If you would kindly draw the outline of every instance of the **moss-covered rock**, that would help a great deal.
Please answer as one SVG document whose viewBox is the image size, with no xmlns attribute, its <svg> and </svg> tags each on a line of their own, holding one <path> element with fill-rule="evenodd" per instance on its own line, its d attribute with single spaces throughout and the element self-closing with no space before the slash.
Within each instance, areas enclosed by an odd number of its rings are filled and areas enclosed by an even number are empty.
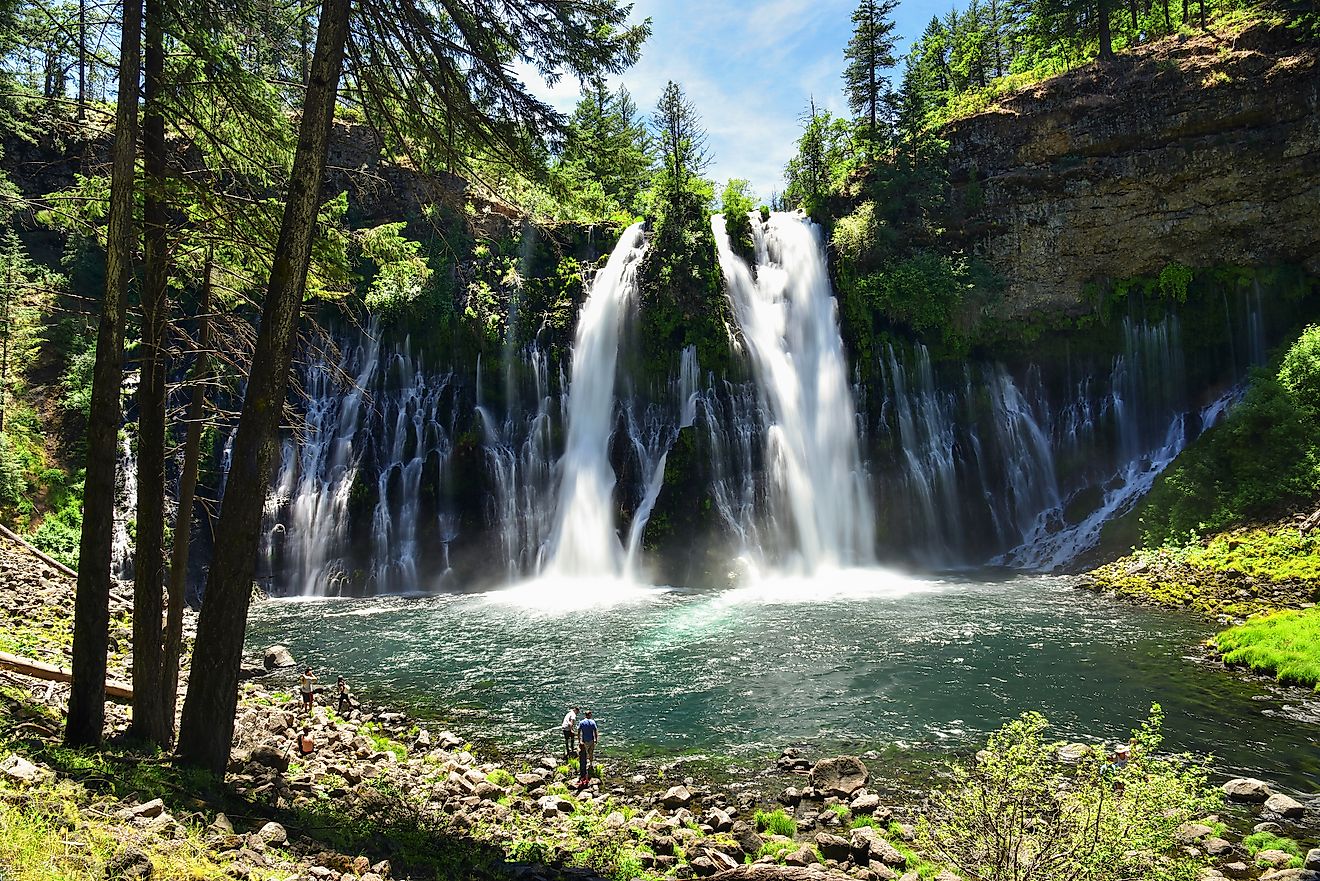
<svg viewBox="0 0 1320 881">
<path fill-rule="evenodd" d="M 656 222 L 639 274 L 641 309 L 641 341 L 645 371 L 652 380 L 665 378 L 674 371 L 682 348 L 695 345 L 702 367 L 722 374 L 728 370 L 732 356 L 730 332 L 732 317 L 718 262 L 717 249 L 705 207 L 695 195 L 686 194 Z"/>
</svg>

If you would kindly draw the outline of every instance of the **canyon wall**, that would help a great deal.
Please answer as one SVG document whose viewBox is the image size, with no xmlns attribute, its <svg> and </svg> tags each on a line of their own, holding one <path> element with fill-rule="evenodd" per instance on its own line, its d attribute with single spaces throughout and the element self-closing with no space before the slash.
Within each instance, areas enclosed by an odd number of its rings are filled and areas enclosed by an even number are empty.
<svg viewBox="0 0 1320 881">
<path fill-rule="evenodd" d="M 961 218 L 951 231 L 958 243 L 990 262 L 1006 282 L 997 310 L 1001 318 L 1021 317 L 1034 312 L 1087 310 L 1087 290 L 1120 279 L 1157 273 L 1173 262 L 1193 267 L 1299 265 L 1320 275 L 1320 70 L 1316 46 L 1299 46 L 1287 30 L 1257 25 L 1233 37 L 1207 34 L 1166 40 L 1104 65 L 1093 64 L 1009 96 L 985 112 L 951 123 L 946 129 L 954 203 Z"/>
</svg>

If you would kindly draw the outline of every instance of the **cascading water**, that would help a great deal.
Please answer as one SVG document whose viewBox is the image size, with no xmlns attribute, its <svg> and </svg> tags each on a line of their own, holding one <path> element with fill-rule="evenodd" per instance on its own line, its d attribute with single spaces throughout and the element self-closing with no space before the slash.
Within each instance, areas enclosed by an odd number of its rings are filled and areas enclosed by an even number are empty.
<svg viewBox="0 0 1320 881">
<path fill-rule="evenodd" d="M 615 531 L 613 494 L 616 478 L 608 454 L 614 418 L 616 367 L 622 322 L 628 306 L 635 301 L 637 271 L 645 249 L 642 226 L 639 222 L 625 231 L 603 270 L 597 276 L 580 314 L 573 348 L 571 382 L 566 394 L 567 445 L 559 464 L 559 489 L 552 552 L 545 571 L 556 576 L 617 576 L 623 574 L 624 550 Z"/>
<path fill-rule="evenodd" d="M 757 261 L 755 277 L 743 259 L 733 252 L 723 216 L 711 218 L 719 256 L 738 324 L 750 354 L 759 394 L 768 474 L 771 530 L 780 538 L 781 557 L 773 562 L 787 571 L 809 574 L 824 569 L 868 564 L 874 561 L 874 518 L 866 477 L 861 465 L 848 374 L 818 227 L 798 215 L 776 212 L 765 224 L 752 215 Z M 757 554 L 764 558 L 768 549 L 761 547 Z"/>
<path fill-rule="evenodd" d="M 381 352 L 378 329 L 372 326 L 357 345 L 343 343 L 337 362 L 324 353 L 312 359 L 303 375 L 307 399 L 305 421 L 299 433 L 284 440 L 275 485 L 267 503 L 262 555 L 265 573 L 279 592 L 316 596 L 346 593 L 392 593 L 428 590 L 442 583 L 448 568 L 447 547 L 455 532 L 452 515 L 435 502 L 448 471 L 454 409 L 448 395 L 453 374 L 427 372 L 405 342 L 397 351 Z M 423 532 L 432 542 L 432 564 L 424 577 L 419 567 Z"/>
</svg>

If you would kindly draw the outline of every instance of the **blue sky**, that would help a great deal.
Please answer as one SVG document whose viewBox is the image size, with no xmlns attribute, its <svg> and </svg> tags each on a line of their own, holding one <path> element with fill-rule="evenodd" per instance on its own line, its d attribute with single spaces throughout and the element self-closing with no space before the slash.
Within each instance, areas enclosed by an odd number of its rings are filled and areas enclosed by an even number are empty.
<svg viewBox="0 0 1320 881">
<path fill-rule="evenodd" d="M 635 0 L 633 20 L 652 18 L 652 32 L 638 64 L 614 81 L 626 85 L 643 111 L 649 113 L 669 79 L 680 83 L 702 117 L 708 132 L 713 161 L 709 174 L 721 185 L 730 177 L 748 178 L 762 201 L 782 186 L 782 172 L 800 132 L 799 118 L 813 93 L 819 105 L 839 114 L 848 112 L 842 93 L 843 50 L 851 34 L 851 16 L 857 0 L 746 0 L 734 4 L 725 0 Z M 934 13 L 942 15 L 953 3 L 904 0 L 895 13 L 901 52 L 910 38 L 919 34 Z M 528 78 L 531 88 L 564 112 L 571 112 L 579 93 L 576 81 L 562 81 L 550 89 L 533 76 Z"/>
</svg>

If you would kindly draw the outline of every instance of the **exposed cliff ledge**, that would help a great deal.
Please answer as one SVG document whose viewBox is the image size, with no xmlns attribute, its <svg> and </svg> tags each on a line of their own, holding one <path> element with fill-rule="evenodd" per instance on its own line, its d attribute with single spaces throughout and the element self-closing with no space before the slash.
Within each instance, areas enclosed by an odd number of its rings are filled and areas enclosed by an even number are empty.
<svg viewBox="0 0 1320 881">
<path fill-rule="evenodd" d="M 1233 36 L 1209 34 L 1169 38 L 1105 66 L 1091 65 L 1005 98 L 989 111 L 951 123 L 946 130 L 955 201 L 966 221 L 951 233 L 993 265 L 1006 281 L 1000 318 L 1040 311 L 1082 311 L 1086 286 L 1156 272 L 1173 261 L 1191 266 L 1299 264 L 1320 274 L 1320 65 L 1316 46 L 1299 46 L 1287 31 L 1258 26 Z"/>
</svg>

